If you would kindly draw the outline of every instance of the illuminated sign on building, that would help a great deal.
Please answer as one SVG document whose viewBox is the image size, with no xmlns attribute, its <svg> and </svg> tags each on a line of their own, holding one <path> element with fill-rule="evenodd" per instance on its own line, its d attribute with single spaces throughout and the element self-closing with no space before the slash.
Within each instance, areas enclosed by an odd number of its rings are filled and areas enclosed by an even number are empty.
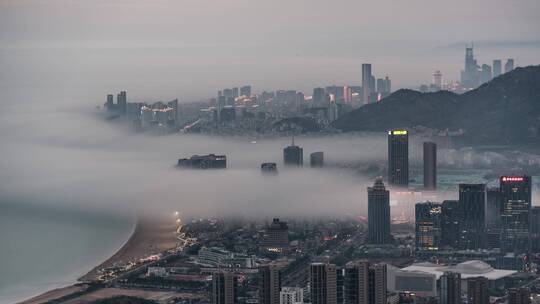
<svg viewBox="0 0 540 304">
<path fill-rule="evenodd" d="M 406 135 L 409 133 L 405 130 L 392 130 L 394 131 L 389 131 L 389 135 Z"/>
<path fill-rule="evenodd" d="M 504 182 L 522 182 L 524 181 L 524 177 L 518 176 L 503 176 L 502 178 L 501 176 L 501 181 Z"/>
</svg>

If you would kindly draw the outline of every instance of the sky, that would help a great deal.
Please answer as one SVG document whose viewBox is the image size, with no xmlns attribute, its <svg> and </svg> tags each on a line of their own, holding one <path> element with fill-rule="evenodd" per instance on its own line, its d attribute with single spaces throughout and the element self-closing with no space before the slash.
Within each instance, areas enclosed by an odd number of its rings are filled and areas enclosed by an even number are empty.
<svg viewBox="0 0 540 304">
<path fill-rule="evenodd" d="M 440 69 L 447 80 L 457 79 L 463 63 L 465 43 L 474 42 L 479 63 L 489 63 L 496 58 L 515 58 L 517 65 L 540 64 L 540 2 L 533 0 L 508 1 L 502 0 L 458 0 L 449 2 L 420 0 L 401 1 L 319 0 L 196 0 L 118 0 L 114 1 L 48 0 L 0 0 L 0 85 L 7 87 L 26 85 L 31 86 L 85 88 L 84 96 L 96 92 L 104 96 L 107 91 L 126 89 L 133 97 L 165 99 L 178 97 L 183 102 L 213 97 L 220 88 L 252 84 L 255 91 L 282 89 L 298 89 L 310 94 L 313 87 L 334 84 L 359 84 L 361 80 L 361 63 L 372 62 L 374 74 L 379 77 L 389 75 L 395 87 L 414 87 L 430 81 L 433 71 Z M 23 94 L 16 98 L 28 99 Z"/>
</svg>

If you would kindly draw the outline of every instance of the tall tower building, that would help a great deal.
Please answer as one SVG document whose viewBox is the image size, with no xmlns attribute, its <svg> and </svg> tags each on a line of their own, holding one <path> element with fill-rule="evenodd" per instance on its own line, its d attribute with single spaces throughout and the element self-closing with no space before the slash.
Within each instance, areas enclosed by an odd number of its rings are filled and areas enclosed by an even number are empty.
<svg viewBox="0 0 540 304">
<path fill-rule="evenodd" d="M 538 206 L 534 206 L 536 207 L 532 207 L 531 212 L 530 220 L 531 222 L 531 250 L 534 252 L 540 252 L 540 207 Z"/>
<path fill-rule="evenodd" d="M 522 287 L 524 288 L 512 288 L 508 289 L 508 304 L 529 304 L 531 303 L 530 296 L 530 288 L 526 288 Z"/>
<path fill-rule="evenodd" d="M 502 64 L 500 59 L 495 59 L 497 60 L 493 60 L 493 78 L 500 76 L 502 73 Z"/>
<path fill-rule="evenodd" d="M 388 132 L 388 180 L 390 185 L 405 187 L 408 187 L 409 178 L 408 147 L 408 132 L 405 130 L 392 130 Z"/>
<path fill-rule="evenodd" d="M 106 101 L 105 106 L 107 111 L 111 111 L 113 109 L 114 103 L 114 96 L 112 94 L 108 94 L 107 97 L 107 103 Z"/>
<path fill-rule="evenodd" d="M 369 262 L 359 261 L 346 263 L 345 272 L 345 276 L 344 280 L 345 290 L 344 304 L 386 304 L 387 298 L 387 270 L 385 264 L 370 264 Z"/>
<path fill-rule="evenodd" d="M 326 92 L 324 88 L 320 87 L 316 88 L 314 88 L 313 91 L 312 101 L 315 106 L 321 106 L 326 100 Z"/>
<path fill-rule="evenodd" d="M 440 278 L 440 283 L 439 304 L 462 304 L 461 297 L 461 277 L 460 273 L 445 271 L 443 275 Z"/>
<path fill-rule="evenodd" d="M 441 247 L 447 247 L 457 249 L 459 248 L 460 231 L 460 218 L 459 201 L 455 200 L 445 200 L 441 205 Z"/>
<path fill-rule="evenodd" d="M 258 268 L 259 276 L 259 304 L 280 304 L 280 294 L 282 281 L 281 276 L 281 267 L 276 264 L 266 264 L 268 265 L 263 265 Z"/>
<path fill-rule="evenodd" d="M 266 231 L 263 241 L 263 248 L 268 251 L 277 252 L 281 253 L 288 250 L 289 243 L 288 232 L 288 227 L 286 222 L 278 220 L 280 218 L 274 218 L 272 222 Z"/>
<path fill-rule="evenodd" d="M 507 73 L 513 70 L 514 68 L 514 59 L 510 58 L 509 58 L 505 64 L 505 73 Z"/>
<path fill-rule="evenodd" d="M 237 279 L 235 275 L 231 273 L 221 272 L 217 272 L 212 275 L 212 304 L 237 304 Z"/>
<path fill-rule="evenodd" d="M 473 304 L 490 304 L 489 297 L 489 290 L 488 292 L 489 282 L 486 277 L 473 277 L 467 279 L 467 294 L 468 302 L 466 303 Z"/>
<path fill-rule="evenodd" d="M 469 47 L 466 47 L 465 61 L 465 65 L 464 69 L 461 73 L 461 84 L 465 89 L 470 89 L 476 88 L 479 84 L 479 68 L 477 63 L 474 57 L 473 50 L 473 46 Z"/>
<path fill-rule="evenodd" d="M 483 64 L 481 69 L 481 73 L 480 82 L 482 84 L 488 82 L 492 79 L 492 71 L 491 66 L 487 65 L 488 64 Z"/>
<path fill-rule="evenodd" d="M 526 253 L 530 252 L 530 216 L 532 195 L 531 190 L 531 180 L 530 176 L 524 175 L 522 176 L 504 176 L 500 177 L 500 190 L 502 202 L 501 222 L 502 222 L 501 246 L 503 250 L 507 252 Z"/>
<path fill-rule="evenodd" d="M 320 151 L 316 152 L 314 152 L 310 154 L 310 164 L 312 168 L 319 168 L 324 166 L 324 152 Z"/>
<path fill-rule="evenodd" d="M 437 183 L 437 145 L 433 142 L 423 142 L 423 171 L 424 189 L 431 190 L 435 190 Z"/>
<path fill-rule="evenodd" d="M 371 68 L 371 64 L 362 64 L 362 78 L 363 96 L 363 100 L 362 100 L 366 105 L 369 101 L 370 96 L 372 92 L 371 87 L 373 86 L 371 85 L 372 79 Z"/>
<path fill-rule="evenodd" d="M 243 96 L 250 97 L 251 95 L 251 86 L 249 85 L 245 85 L 247 86 L 242 86 L 240 89 L 240 95 Z"/>
<path fill-rule="evenodd" d="M 337 304 L 337 270 L 335 264 L 316 263 L 312 263 L 310 267 L 310 276 L 311 298 L 311 304 Z"/>
<path fill-rule="evenodd" d="M 433 77 L 433 85 L 439 89 L 439 90 L 442 89 L 442 76 L 441 72 L 437 70 L 437 71 L 434 72 Z"/>
<path fill-rule="evenodd" d="M 439 250 L 441 247 L 441 228 L 442 208 L 440 204 L 431 202 L 425 202 L 415 204 L 415 242 L 417 251 L 428 251 Z"/>
<path fill-rule="evenodd" d="M 367 191 L 368 193 L 368 239 L 370 244 L 385 244 L 390 243 L 391 239 L 390 230 L 390 198 L 389 191 L 385 189 L 384 183 L 380 177 L 375 182 L 373 187 L 368 187 Z"/>
<path fill-rule="evenodd" d="M 118 109 L 119 113 L 123 115 L 126 114 L 127 110 L 127 93 L 126 91 L 122 91 L 117 95 L 117 99 Z"/>
<path fill-rule="evenodd" d="M 485 248 L 485 228 L 486 188 L 485 184 L 459 184 L 459 199 L 460 227 L 461 231 L 460 236 L 460 241 L 459 248 L 465 250 L 469 249 L 473 250 Z"/>
<path fill-rule="evenodd" d="M 283 151 L 284 160 L 284 164 L 286 165 L 295 166 L 302 166 L 303 164 L 303 149 L 300 147 L 295 145 L 294 142 L 294 137 L 293 137 L 291 146 L 286 147 Z"/>
</svg>

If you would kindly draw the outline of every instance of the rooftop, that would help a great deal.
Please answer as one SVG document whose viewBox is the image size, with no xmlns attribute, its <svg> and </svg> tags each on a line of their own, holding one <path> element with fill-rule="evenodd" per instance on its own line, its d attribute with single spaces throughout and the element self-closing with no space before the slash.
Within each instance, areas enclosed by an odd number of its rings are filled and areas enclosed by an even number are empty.
<svg viewBox="0 0 540 304">
<path fill-rule="evenodd" d="M 428 263 L 416 263 L 402 269 L 406 271 L 419 271 L 434 274 L 436 275 L 437 279 L 446 271 L 457 272 L 461 274 L 462 279 L 481 276 L 491 280 L 497 280 L 514 274 L 517 271 L 509 270 L 494 269 L 490 265 L 478 260 L 471 260 L 452 266 L 447 266 Z"/>
</svg>

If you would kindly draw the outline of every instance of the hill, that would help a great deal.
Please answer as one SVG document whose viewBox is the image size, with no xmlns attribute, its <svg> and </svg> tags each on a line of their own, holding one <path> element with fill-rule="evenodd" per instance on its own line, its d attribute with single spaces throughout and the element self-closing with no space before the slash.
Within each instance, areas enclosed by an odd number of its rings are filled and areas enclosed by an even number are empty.
<svg viewBox="0 0 540 304">
<path fill-rule="evenodd" d="M 445 91 L 441 91 L 434 93 L 422 93 L 412 90 L 399 90 L 378 102 L 364 106 L 345 115 L 334 122 L 332 126 L 343 131 L 385 131 L 395 128 L 412 128 L 420 126 L 436 129 L 464 130 L 463 140 L 481 143 L 498 144 L 530 143 L 540 140 L 540 66 L 530 66 L 522 68 L 518 68 L 511 72 L 502 75 L 476 89 L 460 95 Z"/>
</svg>

